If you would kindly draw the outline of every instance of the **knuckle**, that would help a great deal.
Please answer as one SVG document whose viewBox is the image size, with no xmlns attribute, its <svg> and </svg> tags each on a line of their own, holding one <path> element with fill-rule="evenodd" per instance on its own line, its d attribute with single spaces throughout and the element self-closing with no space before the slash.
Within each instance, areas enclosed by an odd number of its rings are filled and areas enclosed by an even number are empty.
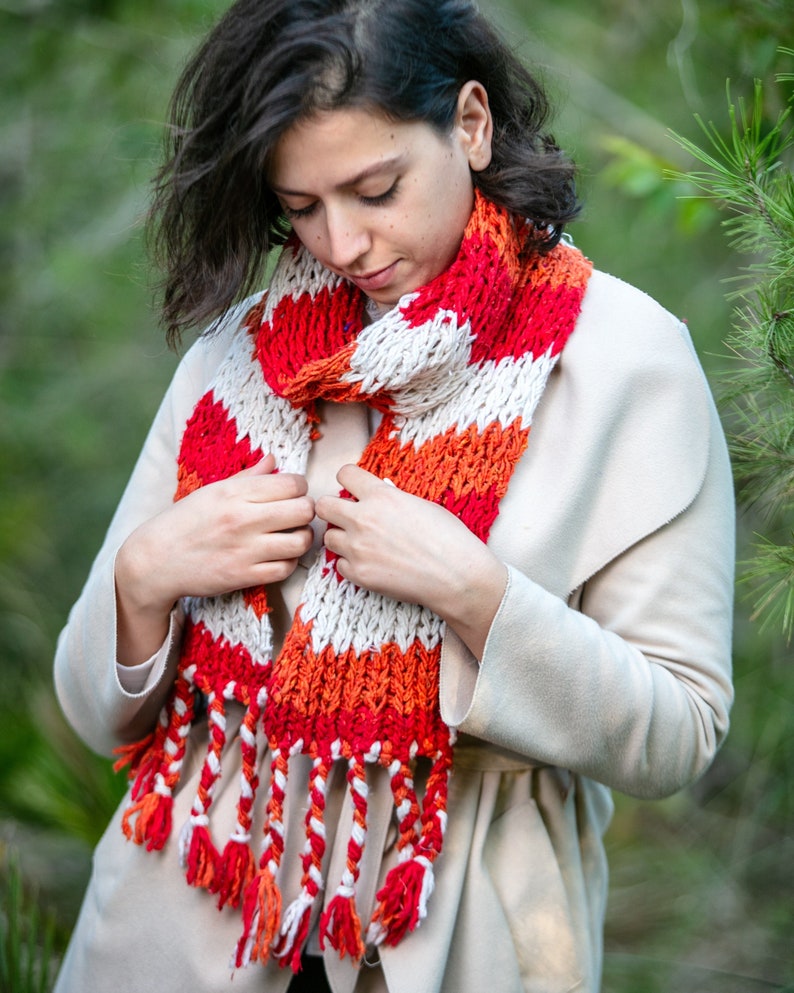
<svg viewBox="0 0 794 993">
<path fill-rule="evenodd" d="M 308 487 L 305 478 L 301 475 L 293 473 L 278 473 L 273 478 L 281 482 L 282 487 L 282 491 L 287 498 L 295 498 L 302 497 L 308 492 Z"/>
<path fill-rule="evenodd" d="M 315 503 L 308 495 L 298 498 L 297 512 L 302 524 L 309 524 L 313 519 L 315 515 Z"/>
<path fill-rule="evenodd" d="M 297 562 L 295 559 L 282 559 L 270 563 L 270 582 L 279 582 L 285 580 L 294 572 Z"/>
<path fill-rule="evenodd" d="M 216 520 L 221 529 L 228 532 L 233 532 L 238 530 L 244 524 L 244 516 L 239 506 L 233 501 L 226 501 L 219 507 Z"/>
</svg>

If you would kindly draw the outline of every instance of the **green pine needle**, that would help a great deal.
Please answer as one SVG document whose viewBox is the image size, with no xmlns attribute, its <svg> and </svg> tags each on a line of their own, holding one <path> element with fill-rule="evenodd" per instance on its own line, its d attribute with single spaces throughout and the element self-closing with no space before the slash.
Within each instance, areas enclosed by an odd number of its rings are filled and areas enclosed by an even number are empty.
<svg viewBox="0 0 794 993">
<path fill-rule="evenodd" d="M 790 166 L 794 157 L 794 94 L 770 126 L 764 112 L 764 87 L 757 79 L 751 101 L 733 101 L 727 85 L 729 133 L 727 139 L 714 123 L 695 118 L 706 140 L 704 146 L 676 134 L 672 136 L 699 164 L 692 172 L 669 172 L 670 178 L 692 184 L 702 197 L 714 200 L 727 215 L 722 224 L 730 247 L 749 260 L 728 283 L 727 299 L 734 301 L 733 328 L 726 341 L 736 361 L 723 376 L 721 395 L 740 503 L 759 510 L 768 529 L 753 550 L 753 559 L 742 564 L 741 582 L 751 588 L 757 616 L 764 626 L 777 623 L 788 640 L 794 633 L 794 177 Z M 778 82 L 794 82 L 794 74 L 779 74 Z M 793 49 L 781 49 L 782 53 L 794 56 Z"/>
</svg>

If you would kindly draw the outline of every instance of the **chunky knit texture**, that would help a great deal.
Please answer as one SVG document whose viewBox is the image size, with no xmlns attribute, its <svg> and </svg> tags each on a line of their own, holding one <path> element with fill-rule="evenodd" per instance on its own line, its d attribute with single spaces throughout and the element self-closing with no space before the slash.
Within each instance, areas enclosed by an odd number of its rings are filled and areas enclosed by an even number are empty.
<svg viewBox="0 0 794 993">
<path fill-rule="evenodd" d="M 353 585 L 338 573 L 334 555 L 324 549 L 308 573 L 302 600 L 276 659 L 265 588 L 184 601 L 187 619 L 178 676 L 155 732 L 144 742 L 127 750 L 119 765 L 131 765 L 131 801 L 122 823 L 127 836 L 150 849 L 161 849 L 170 833 L 174 790 L 179 781 L 198 692 L 207 697 L 208 746 L 189 820 L 182 828 L 179 847 L 188 882 L 216 894 L 220 905 L 241 906 L 244 930 L 234 957 L 238 966 L 273 956 L 297 970 L 324 879 L 326 791 L 331 768 L 344 762 L 354 813 L 348 836 L 346 868 L 320 916 L 320 940 L 359 960 L 367 942 L 395 944 L 424 919 L 445 830 L 447 790 L 455 733 L 440 717 L 438 689 L 443 622 L 424 606 L 401 603 Z M 320 400 L 369 403 L 383 413 L 381 423 L 360 458 L 360 466 L 406 491 L 447 508 L 485 542 L 515 467 L 527 444 L 532 417 L 553 367 L 577 320 L 591 267 L 578 251 L 562 243 L 546 256 L 522 256 L 521 222 L 479 196 L 458 255 L 450 268 L 374 323 L 364 324 L 365 300 L 354 286 L 323 268 L 295 239 L 286 244 L 267 295 L 246 315 L 214 380 L 188 421 L 181 444 L 176 498 L 247 468 L 271 452 L 280 471 L 305 473 Z M 398 862 L 386 875 L 372 919 L 364 931 L 356 904 L 356 885 L 367 834 L 368 763 L 388 769 L 399 826 Z M 284 851 L 284 807 L 291 755 L 311 755 L 300 894 L 284 908 L 277 880 Z M 211 832 L 210 813 L 226 742 L 226 700 L 246 708 L 238 740 L 242 756 L 236 830 L 221 846 Z M 255 732 L 261 727 L 267 740 L 269 765 L 264 835 L 258 860 L 251 846 L 251 827 L 261 761 Z M 421 802 L 412 779 L 420 756 L 429 768 Z"/>
</svg>

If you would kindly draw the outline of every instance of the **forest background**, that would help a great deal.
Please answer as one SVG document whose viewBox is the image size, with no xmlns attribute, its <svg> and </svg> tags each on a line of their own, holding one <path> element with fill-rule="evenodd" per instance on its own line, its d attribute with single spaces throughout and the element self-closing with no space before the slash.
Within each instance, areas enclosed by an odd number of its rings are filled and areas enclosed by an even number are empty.
<svg viewBox="0 0 794 993">
<path fill-rule="evenodd" d="M 9 865 L 18 862 L 26 904 L 54 922 L 56 953 L 69 936 L 89 870 L 91 852 L 125 784 L 79 743 L 61 718 L 50 683 L 55 639 L 81 586 L 177 358 L 162 343 L 141 234 L 150 178 L 157 162 L 168 95 L 186 55 L 223 8 L 223 0 L 0 0 L 0 700 L 0 926 L 9 928 Z M 726 284 L 744 263 L 728 249 L 718 208 L 666 173 L 692 169 L 694 162 L 669 132 L 700 140 L 695 113 L 727 135 L 726 78 L 733 98 L 750 97 L 755 77 L 764 81 L 764 113 L 772 122 L 791 94 L 776 76 L 794 67 L 779 47 L 794 40 L 794 2 L 783 0 L 494 0 L 482 3 L 547 82 L 559 109 L 556 136 L 580 164 L 585 213 L 571 234 L 598 266 L 643 288 L 686 321 L 716 393 L 732 360 L 726 341 L 733 317 Z M 736 701 L 730 735 L 711 771 L 691 789 L 660 803 L 619 798 L 609 841 L 611 888 L 606 934 L 604 993 L 753 993 L 794 987 L 794 817 L 794 677 L 791 648 L 776 629 L 751 619 L 751 604 L 739 594 L 735 630 Z M 739 559 L 765 520 L 751 507 L 739 517 Z"/>
</svg>

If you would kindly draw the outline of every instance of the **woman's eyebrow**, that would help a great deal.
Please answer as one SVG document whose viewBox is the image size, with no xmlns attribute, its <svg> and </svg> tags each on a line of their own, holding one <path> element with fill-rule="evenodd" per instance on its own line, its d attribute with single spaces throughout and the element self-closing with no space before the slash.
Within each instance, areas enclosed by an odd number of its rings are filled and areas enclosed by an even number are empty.
<svg viewBox="0 0 794 993">
<path fill-rule="evenodd" d="M 392 170 L 399 167 L 404 159 L 404 155 L 400 154 L 386 159 L 380 160 L 368 166 L 349 179 L 337 184 L 337 189 L 345 189 L 353 187 L 369 178 Z M 312 195 L 301 191 L 287 189 L 271 182 L 270 187 L 273 192 L 280 195 L 299 197 Z"/>
</svg>

